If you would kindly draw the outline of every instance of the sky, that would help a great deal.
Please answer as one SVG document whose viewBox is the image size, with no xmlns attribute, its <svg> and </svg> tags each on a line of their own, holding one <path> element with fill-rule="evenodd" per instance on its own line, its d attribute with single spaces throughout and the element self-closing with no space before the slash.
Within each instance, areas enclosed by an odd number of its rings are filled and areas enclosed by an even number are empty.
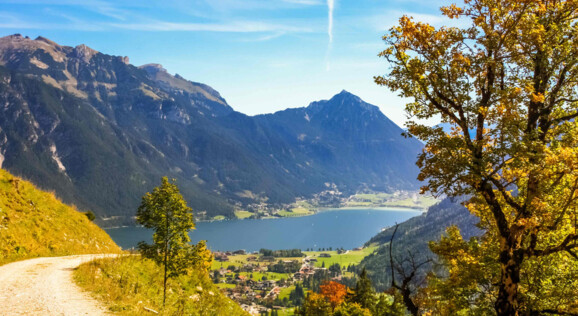
<svg viewBox="0 0 578 316">
<path fill-rule="evenodd" d="M 406 101 L 389 90 L 374 83 L 373 76 L 387 74 L 388 64 L 376 55 L 386 47 L 380 38 L 405 14 L 438 27 L 448 22 L 438 9 L 446 1 L 436 0 L 165 0 L 114 0 L 16 0 L 10 1 L 0 0 L 0 37 L 17 33 L 34 38 L 42 35 L 62 45 L 73 46 L 84 44 L 103 53 L 130 57 L 131 63 L 137 66 L 149 63 L 162 64 L 170 74 L 178 74 L 189 80 L 208 84 L 218 91 L 235 110 L 250 115 L 274 112 L 288 108 L 307 106 L 310 102 L 330 98 L 342 90 L 346 90 L 379 107 L 388 117 L 402 127 L 407 118 L 403 108 Z"/>
</svg>

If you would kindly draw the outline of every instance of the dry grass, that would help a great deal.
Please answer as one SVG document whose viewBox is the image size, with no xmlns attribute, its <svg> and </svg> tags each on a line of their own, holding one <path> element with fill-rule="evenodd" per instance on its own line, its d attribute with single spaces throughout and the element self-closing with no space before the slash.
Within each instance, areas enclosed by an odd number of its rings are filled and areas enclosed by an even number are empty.
<svg viewBox="0 0 578 316">
<path fill-rule="evenodd" d="M 78 254 L 103 253 L 121 253 L 120 249 L 105 232 L 89 220 L 86 215 L 63 203 L 52 193 L 41 191 L 29 182 L 13 176 L 4 170 L 0 169 L 0 264 L 34 257 L 47 256 L 58 256 Z"/>
<path fill-rule="evenodd" d="M 107 305 L 110 311 L 124 315 L 140 315 L 147 312 L 147 308 L 157 311 L 164 315 L 248 315 L 236 303 L 225 297 L 204 272 L 194 272 L 190 275 L 183 276 L 169 280 L 169 288 L 167 292 L 167 301 L 164 309 L 162 302 L 163 289 L 162 287 L 163 273 L 161 268 L 153 262 L 136 255 L 116 258 L 101 259 L 81 265 L 75 272 L 75 279 L 80 286 L 93 294 Z"/>
</svg>

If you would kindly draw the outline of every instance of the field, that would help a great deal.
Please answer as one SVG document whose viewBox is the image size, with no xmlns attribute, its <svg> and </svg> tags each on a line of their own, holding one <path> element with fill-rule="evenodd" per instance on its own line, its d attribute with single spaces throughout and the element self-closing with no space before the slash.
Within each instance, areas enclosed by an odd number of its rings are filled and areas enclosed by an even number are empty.
<svg viewBox="0 0 578 316">
<path fill-rule="evenodd" d="M 351 197 L 345 204 L 346 207 L 374 207 L 395 206 L 426 209 L 439 201 L 433 197 L 421 195 L 416 193 L 404 192 L 393 194 L 386 193 L 364 194 L 357 194 Z"/>
<path fill-rule="evenodd" d="M 363 258 L 370 254 L 377 249 L 377 246 L 373 246 L 371 247 L 366 247 L 361 250 L 357 251 L 350 250 L 345 253 L 341 254 L 337 254 L 337 251 L 316 251 L 312 252 L 308 251 L 304 252 L 309 256 L 317 259 L 315 266 L 318 267 L 322 267 L 323 262 L 327 268 L 333 264 L 338 263 L 342 266 L 348 266 L 352 264 L 356 265 L 360 263 Z M 326 253 L 332 256 L 329 258 L 325 258 L 319 257 L 321 253 Z"/>
<path fill-rule="evenodd" d="M 235 211 L 235 214 L 238 219 L 243 219 L 251 217 L 254 214 L 248 211 L 238 210 L 239 211 Z"/>
<path fill-rule="evenodd" d="M 256 255 L 233 255 L 229 257 L 229 261 L 222 262 L 215 260 L 212 263 L 211 269 L 215 270 L 223 268 L 226 269 L 230 266 L 240 267 L 249 263 L 255 264 L 261 266 L 267 266 L 272 262 L 259 262 L 246 260 L 251 256 L 258 256 Z M 268 280 L 275 280 L 286 279 L 292 275 L 290 274 L 279 273 L 271 272 L 239 272 L 239 275 L 244 276 L 249 279 L 257 280 L 262 280 L 264 276 Z M 278 262 L 280 260 L 294 260 L 301 261 L 303 258 L 275 258 L 275 262 Z M 229 274 L 234 275 L 234 272 Z"/>
</svg>

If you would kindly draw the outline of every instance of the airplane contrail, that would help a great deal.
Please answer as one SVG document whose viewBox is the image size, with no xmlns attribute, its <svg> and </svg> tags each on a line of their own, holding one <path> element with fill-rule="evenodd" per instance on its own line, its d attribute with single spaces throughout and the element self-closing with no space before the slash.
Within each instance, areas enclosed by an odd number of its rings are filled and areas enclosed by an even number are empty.
<svg viewBox="0 0 578 316">
<path fill-rule="evenodd" d="M 329 43 L 332 43 L 333 39 L 333 16 L 334 4 L 334 0 L 327 0 L 328 12 L 328 27 Z"/>
<path fill-rule="evenodd" d="M 330 69 L 329 55 L 331 50 L 333 39 L 333 12 L 334 8 L 335 0 L 327 0 L 328 14 L 328 31 L 329 41 L 326 56 L 326 70 L 329 71 Z"/>
</svg>

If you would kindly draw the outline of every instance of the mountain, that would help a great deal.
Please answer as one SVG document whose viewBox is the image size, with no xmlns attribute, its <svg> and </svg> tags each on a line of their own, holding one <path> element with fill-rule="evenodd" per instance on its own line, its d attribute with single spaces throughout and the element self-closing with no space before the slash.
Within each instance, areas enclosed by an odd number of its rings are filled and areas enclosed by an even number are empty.
<svg viewBox="0 0 578 316">
<path fill-rule="evenodd" d="M 32 257 L 47 256 L 57 256 L 77 254 L 119 253 L 120 249 L 105 232 L 89 220 L 86 215 L 59 201 L 53 194 L 39 190 L 30 183 L 14 176 L 4 170 L 0 169 L 0 264 Z"/>
<path fill-rule="evenodd" d="M 234 208 L 266 202 L 271 205 L 291 202 L 298 198 L 309 198 L 324 191 L 351 193 L 367 189 L 385 191 L 417 188 L 415 158 L 423 146 L 416 139 L 403 139 L 401 130 L 375 107 L 344 91 L 329 100 L 314 102 L 307 107 L 251 117 L 233 110 L 219 93 L 208 86 L 170 74 L 158 64 L 149 64 L 138 67 L 131 65 L 127 57 L 106 55 L 83 45 L 74 47 L 62 46 L 43 37 L 32 39 L 17 34 L 0 38 L 0 167 L 32 180 L 43 188 L 54 190 L 64 201 L 95 212 L 99 218 L 131 218 L 143 194 L 157 185 L 163 175 L 176 178 L 183 194 L 198 215 L 205 211 L 208 218 L 220 214 L 232 218 Z"/>
<path fill-rule="evenodd" d="M 435 255 L 429 250 L 429 241 L 439 241 L 447 227 L 454 225 L 459 228 L 462 236 L 466 240 L 474 236 L 481 236 L 483 231 L 476 226 L 480 219 L 473 215 L 456 199 L 445 198 L 439 203 L 430 207 L 424 214 L 412 218 L 400 224 L 395 235 L 392 247 L 393 257 L 400 262 L 413 256 L 418 264 L 429 258 L 435 259 Z M 365 245 L 376 244 L 381 246 L 378 250 L 362 260 L 359 267 L 365 267 L 374 285 L 378 290 L 385 290 L 390 286 L 391 278 L 389 271 L 389 243 L 396 227 L 389 227 L 370 239 Z M 433 265 L 425 265 L 420 272 L 426 273 Z"/>
</svg>

